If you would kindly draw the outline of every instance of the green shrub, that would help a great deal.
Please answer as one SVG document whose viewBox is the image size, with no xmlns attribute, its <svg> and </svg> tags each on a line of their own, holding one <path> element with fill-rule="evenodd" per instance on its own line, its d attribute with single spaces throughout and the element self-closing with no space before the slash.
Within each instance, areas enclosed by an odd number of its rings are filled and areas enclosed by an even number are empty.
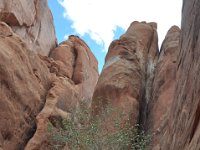
<svg viewBox="0 0 200 150">
<path fill-rule="evenodd" d="M 103 125 L 106 119 L 107 115 L 113 111 L 113 109 L 107 109 L 103 115 L 95 117 L 95 119 L 91 119 L 90 113 L 90 109 L 84 108 L 79 112 L 72 114 L 71 120 L 63 120 L 61 128 L 55 127 L 49 122 L 48 130 L 50 137 L 49 139 L 53 149 L 59 149 L 63 147 L 67 143 L 70 150 L 130 150 L 128 149 L 135 150 L 145 150 L 148 143 L 149 143 L 150 137 L 143 132 L 139 132 L 138 126 L 133 126 L 128 122 L 122 125 L 120 123 L 119 119 L 112 119 L 113 125 L 113 129 L 112 133 L 107 127 Z"/>
</svg>

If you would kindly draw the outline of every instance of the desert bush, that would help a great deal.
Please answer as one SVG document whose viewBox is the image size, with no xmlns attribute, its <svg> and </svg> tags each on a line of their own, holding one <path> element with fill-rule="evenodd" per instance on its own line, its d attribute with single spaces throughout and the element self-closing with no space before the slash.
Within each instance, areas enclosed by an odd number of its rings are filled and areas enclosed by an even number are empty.
<svg viewBox="0 0 200 150">
<path fill-rule="evenodd" d="M 90 109 L 84 107 L 80 111 L 73 114 L 70 120 L 63 120 L 60 128 L 56 127 L 56 129 L 50 121 L 49 123 L 48 130 L 50 143 L 53 149 L 60 149 L 65 146 L 66 142 L 70 150 L 146 150 L 146 147 L 150 140 L 150 136 L 146 135 L 142 132 L 138 130 L 139 126 L 132 126 L 130 122 L 128 121 L 122 125 L 120 122 L 121 117 L 112 119 L 113 130 L 111 131 L 105 126 L 106 122 L 105 122 L 108 115 L 115 110 L 110 108 L 105 111 L 101 116 L 97 116 L 91 120 L 91 113 Z"/>
</svg>

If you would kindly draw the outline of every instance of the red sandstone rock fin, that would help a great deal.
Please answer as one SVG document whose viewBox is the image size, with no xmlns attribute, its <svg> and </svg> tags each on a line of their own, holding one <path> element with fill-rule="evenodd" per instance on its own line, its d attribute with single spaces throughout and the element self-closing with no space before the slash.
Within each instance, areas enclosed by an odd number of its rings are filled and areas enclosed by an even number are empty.
<svg viewBox="0 0 200 150">
<path fill-rule="evenodd" d="M 175 85 L 176 79 L 176 63 L 178 55 L 179 50 L 180 30 L 178 27 L 174 26 L 169 29 L 169 30 L 162 44 L 161 50 L 156 67 L 155 71 L 154 80 L 152 86 L 152 95 L 151 100 L 150 100 L 148 105 L 149 113 L 146 124 L 147 127 L 149 132 L 153 135 L 152 140 L 152 149 L 157 149 L 155 148 L 161 147 L 160 144 L 161 141 L 158 141 L 162 138 L 162 134 L 164 134 L 167 125 L 167 121 L 171 118 L 169 118 L 169 114 L 172 104 L 174 100 Z"/>
<path fill-rule="evenodd" d="M 144 87 L 144 83 L 146 72 L 146 66 L 151 55 L 153 55 L 152 60 L 154 60 L 158 54 L 157 47 L 157 40 L 156 27 L 151 22 L 150 24 L 143 22 L 141 23 L 137 22 L 133 22 L 128 29 L 125 34 L 121 36 L 119 40 L 116 40 L 111 43 L 108 53 L 105 60 L 105 64 L 102 72 L 99 78 L 96 88 L 94 92 L 92 106 L 94 115 L 101 114 L 107 106 L 108 104 L 117 109 L 126 115 L 122 118 L 121 122 L 128 121 L 130 116 L 133 123 L 133 125 L 139 122 L 139 115 L 140 103 L 142 100 L 142 91 Z M 156 53 L 150 53 L 154 51 Z M 112 114 L 109 115 L 112 117 Z"/>
</svg>

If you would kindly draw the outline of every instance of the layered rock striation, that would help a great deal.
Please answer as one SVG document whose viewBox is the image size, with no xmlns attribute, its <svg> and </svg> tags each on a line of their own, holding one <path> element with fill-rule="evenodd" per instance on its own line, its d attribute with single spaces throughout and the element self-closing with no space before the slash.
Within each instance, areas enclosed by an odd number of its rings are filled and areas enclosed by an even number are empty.
<svg viewBox="0 0 200 150">
<path fill-rule="evenodd" d="M 165 150 L 200 150 L 200 92 L 199 74 L 200 66 L 200 58 L 199 60 L 200 52 L 200 1 L 196 0 L 183 0 L 182 19 L 182 23 L 181 27 L 182 31 L 180 38 L 180 50 L 178 54 L 176 69 L 176 79 L 174 95 L 169 114 L 168 120 L 166 120 L 167 124 L 166 128 L 160 137 L 163 137 L 158 141 L 162 144 L 158 149 Z"/>
<path fill-rule="evenodd" d="M 180 36 L 181 30 L 176 26 L 172 26 L 169 30 L 162 44 L 162 46 L 160 52 L 158 61 L 156 65 L 156 69 L 155 70 L 153 83 L 151 87 L 152 88 L 151 92 L 151 97 L 149 102 L 147 106 L 147 115 L 146 119 L 145 128 L 148 132 L 148 133 L 152 135 L 152 149 L 160 149 L 160 142 L 165 142 L 165 140 L 161 141 L 163 135 L 167 127 L 169 119 L 170 120 L 169 116 L 174 98 L 175 91 L 176 87 L 176 69 L 179 50 L 179 46 Z"/>
</svg>

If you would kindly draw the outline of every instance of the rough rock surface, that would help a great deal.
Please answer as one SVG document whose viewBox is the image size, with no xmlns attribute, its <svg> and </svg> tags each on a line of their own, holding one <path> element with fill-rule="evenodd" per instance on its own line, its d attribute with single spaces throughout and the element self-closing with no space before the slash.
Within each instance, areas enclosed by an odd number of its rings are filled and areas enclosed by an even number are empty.
<svg viewBox="0 0 200 150">
<path fill-rule="evenodd" d="M 78 94 L 75 87 L 71 85 L 71 83 L 67 81 L 67 78 L 62 78 L 62 77 L 54 81 L 51 88 L 48 93 L 46 97 L 46 102 L 41 112 L 36 116 L 37 129 L 34 135 L 29 141 L 25 148 L 25 150 L 48 150 L 52 149 L 52 142 L 51 144 L 48 139 L 49 135 L 48 128 L 49 121 L 53 124 L 55 128 L 59 126 L 56 126 L 62 123 L 60 122 L 64 119 L 70 119 L 70 113 L 69 113 L 71 109 L 76 108 L 76 103 L 72 103 L 78 101 L 78 97 L 77 96 Z"/>
<path fill-rule="evenodd" d="M 46 95 L 48 90 L 51 86 L 51 77 L 47 68 L 44 62 L 42 62 L 38 56 L 31 53 L 31 51 L 28 51 L 26 46 L 21 39 L 12 32 L 11 28 L 4 23 L 1 22 L 0 25 L 0 147 L 5 150 L 23 149 L 27 141 L 34 132 L 35 128 L 35 123 L 34 119 L 39 112 L 42 108 L 45 102 Z"/>
<path fill-rule="evenodd" d="M 48 55 L 49 51 L 54 48 L 55 48 L 56 44 L 56 40 L 54 28 L 52 15 L 48 7 L 47 0 L 27 0 L 29 1 L 23 0 L 1 0 L 0 3 L 0 21 L 6 22 L 13 30 L 16 34 L 20 36 L 26 43 L 29 49 L 33 51 L 41 54 Z"/>
<path fill-rule="evenodd" d="M 107 54 L 104 67 L 99 79 L 93 95 L 92 107 L 94 115 L 98 115 L 102 113 L 107 106 L 115 108 L 119 112 L 118 116 L 112 116 L 115 114 L 111 114 L 110 118 L 120 118 L 120 122 L 124 122 L 131 118 L 135 125 L 139 120 L 139 114 L 140 104 L 143 98 L 142 95 L 146 77 L 149 71 L 153 71 L 155 62 L 156 63 L 158 54 L 156 24 L 154 23 L 137 22 L 133 22 L 130 26 L 125 34 L 121 36 L 119 40 L 116 40 L 112 42 L 109 48 L 108 54 Z M 118 117 L 123 113 L 123 118 Z"/>
<path fill-rule="evenodd" d="M 98 79 L 98 63 L 95 57 L 85 42 L 80 39 L 79 37 L 75 36 L 69 36 L 69 38 L 67 41 L 63 42 L 56 48 L 50 53 L 50 57 L 57 61 L 62 62 L 64 65 L 65 70 L 63 70 L 64 74 L 74 82 L 79 89 L 79 93 L 80 99 L 85 100 L 90 100 L 91 102 L 91 98 L 93 94 L 96 83 Z"/>
<path fill-rule="evenodd" d="M 98 76 L 97 66 L 98 66 L 97 60 L 91 52 L 89 48 L 79 37 L 75 36 L 70 36 L 68 40 L 60 44 L 58 47 L 51 51 L 50 58 L 42 57 L 45 61 L 51 73 L 54 73 L 59 78 L 54 81 L 51 89 L 50 89 L 46 98 L 46 102 L 44 107 L 37 117 L 37 128 L 36 132 L 33 137 L 28 143 L 25 150 L 47 150 L 51 149 L 51 143 L 48 143 L 48 134 L 47 130 L 49 121 L 56 127 L 55 121 L 59 122 L 63 119 L 69 118 L 71 113 L 74 111 L 79 111 L 80 103 L 85 101 L 89 104 L 91 103 L 92 95 L 97 82 Z"/>
<path fill-rule="evenodd" d="M 200 0 L 183 0 L 182 21 L 182 31 L 180 45 L 180 52 L 178 56 L 176 81 L 176 88 L 172 105 L 170 112 L 169 118 L 167 121 L 167 128 L 161 136 L 163 137 L 160 140 L 161 145 L 160 150 L 200 150 L 200 89 L 200 79 L 199 81 L 200 73 L 200 31 Z"/>
<path fill-rule="evenodd" d="M 71 112 L 77 108 L 81 100 L 86 97 L 90 100 L 98 78 L 97 65 L 97 61 L 86 44 L 82 40 L 77 37 L 70 37 L 74 40 L 70 41 L 72 45 L 76 45 L 76 50 L 81 52 L 75 52 L 73 58 L 75 58 L 74 63 L 77 65 L 72 65 L 73 75 L 70 79 L 66 73 L 69 67 L 60 60 L 55 60 L 46 56 L 38 55 L 29 50 L 23 40 L 13 32 L 11 28 L 4 22 L 0 22 L 0 149 L 5 150 L 25 149 L 30 150 L 48 150 L 51 148 L 48 142 L 48 134 L 47 130 L 48 122 L 52 122 L 53 126 L 55 121 L 59 122 L 64 118 L 68 118 Z M 62 55 L 60 51 L 61 57 L 65 52 L 65 48 Z M 82 90 L 88 85 L 86 90 Z M 52 53 L 52 58 L 53 57 L 53 50 Z"/>
<path fill-rule="evenodd" d="M 152 91 L 151 100 L 149 101 L 148 108 L 148 113 L 146 125 L 148 130 L 152 136 L 152 149 L 160 148 L 159 143 L 161 141 L 158 141 L 162 138 L 161 134 L 162 135 L 167 125 L 167 121 L 169 116 L 169 112 L 173 101 L 174 100 L 174 96 L 176 80 L 176 66 L 177 58 L 179 50 L 180 30 L 177 26 L 172 26 L 174 27 L 171 27 L 166 36 L 163 42 L 160 53 L 158 61 L 156 66 L 153 84 L 152 85 Z"/>
<path fill-rule="evenodd" d="M 90 104 L 93 95 L 92 105 L 93 115 L 101 115 L 107 107 L 111 106 L 120 113 L 110 113 L 104 124 L 109 126 L 109 119 L 115 118 L 119 118 L 121 123 L 131 120 L 133 124 L 138 123 L 153 135 L 150 149 L 155 150 L 200 150 L 200 58 L 200 0 L 183 0 L 183 6 L 182 23 L 181 32 L 178 27 L 174 26 L 169 30 L 163 43 L 159 57 L 158 55 L 158 45 L 156 27 L 156 23 L 134 22 L 132 23 L 125 34 L 121 36 L 119 40 L 112 41 L 106 58 L 104 67 L 94 91 L 94 88 L 98 78 L 97 61 L 87 45 L 79 38 L 75 36 L 70 36 L 69 40 L 65 41 L 55 48 L 56 44 L 55 34 L 52 20 L 52 16 L 47 6 L 47 0 L 1 0 L 0 3 L 0 150 L 49 150 L 52 148 L 49 139 L 49 135 L 47 131 L 48 123 L 51 122 L 54 128 L 60 127 L 62 119 L 70 117 L 71 112 L 79 110 L 79 103 L 85 100 Z M 69 149 L 67 145 L 63 145 L 62 149 Z"/>
</svg>

